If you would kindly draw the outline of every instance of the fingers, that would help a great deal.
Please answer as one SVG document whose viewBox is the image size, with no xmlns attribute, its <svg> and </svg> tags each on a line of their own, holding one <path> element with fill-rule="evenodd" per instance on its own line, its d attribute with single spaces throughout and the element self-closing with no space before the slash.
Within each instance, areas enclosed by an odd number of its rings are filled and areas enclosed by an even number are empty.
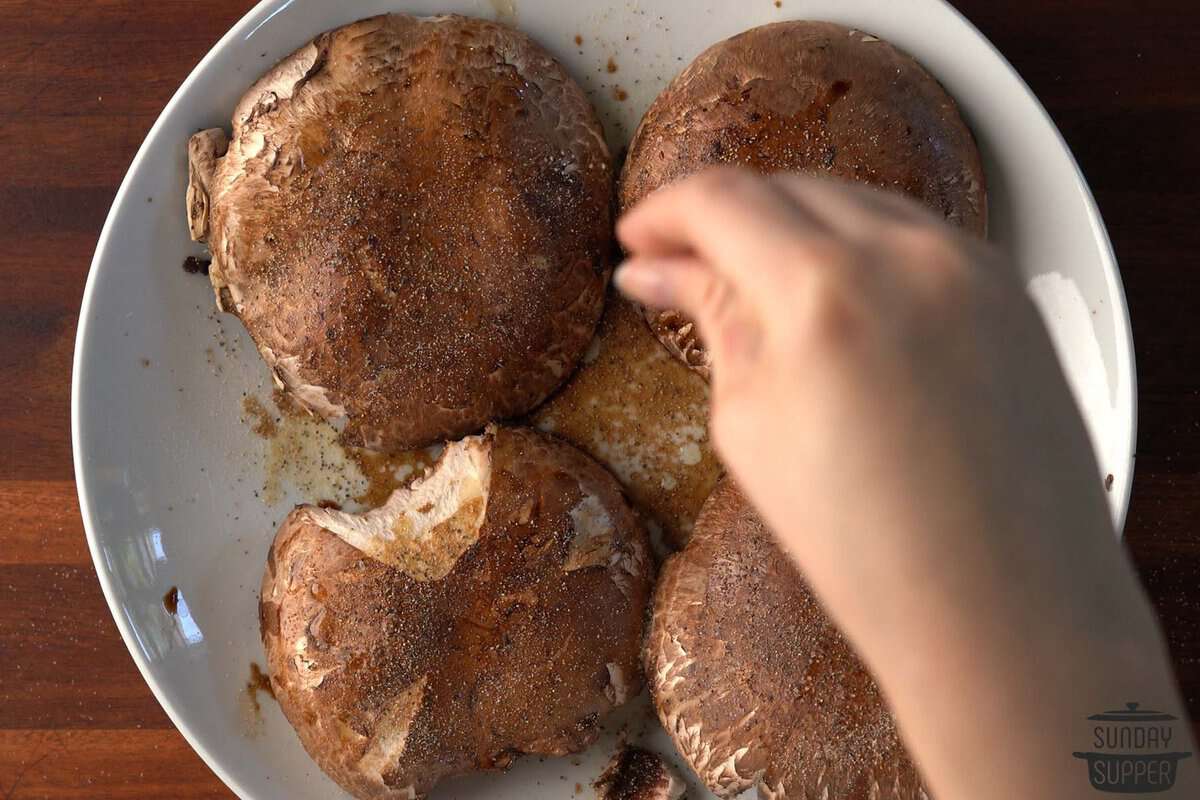
<svg viewBox="0 0 1200 800">
<path fill-rule="evenodd" d="M 652 308 L 672 308 L 683 312 L 696 323 L 712 356 L 715 373 L 726 374 L 757 354 L 761 333 L 755 311 L 724 276 L 708 267 L 705 263 L 694 257 L 676 256 L 663 258 L 633 258 L 623 264 L 614 275 L 614 280 L 620 290 L 633 299 Z"/>
<path fill-rule="evenodd" d="M 776 174 L 769 179 L 797 203 L 807 208 L 829 228 L 836 239 L 881 250 L 891 255 L 919 249 L 925 257 L 907 260 L 888 257 L 888 263 L 907 263 L 917 274 L 928 273 L 930 268 L 954 262 L 953 253 L 964 252 L 970 256 L 966 263 L 992 278 L 1008 281 L 1021 278 L 1012 259 L 1003 259 L 987 239 L 973 235 L 948 223 L 929 208 L 904 195 L 872 186 L 797 174 Z"/>
<path fill-rule="evenodd" d="M 824 226 L 810 212 L 794 203 L 778 187 L 746 171 L 722 168 L 705 172 L 654 192 L 619 220 L 616 233 L 627 251 L 637 257 L 698 257 L 748 297 L 763 301 L 775 296 L 784 273 L 801 265 L 789 255 L 795 252 L 798 239 L 822 233 Z"/>
<path fill-rule="evenodd" d="M 633 299 L 651 308 L 680 310 L 696 319 L 715 314 L 716 310 L 732 296 L 732 290 L 727 281 L 697 258 L 685 256 L 661 257 L 634 257 L 623 263 L 614 275 L 614 281 L 620 290 Z"/>
<path fill-rule="evenodd" d="M 771 176 L 769 180 L 798 205 L 804 208 L 825 227 L 832 232 L 859 240 L 865 236 L 878 232 L 882 223 L 910 224 L 928 226 L 939 222 L 929 211 L 914 201 L 899 194 L 863 184 L 855 184 L 833 179 L 793 173 L 782 173 Z"/>
</svg>

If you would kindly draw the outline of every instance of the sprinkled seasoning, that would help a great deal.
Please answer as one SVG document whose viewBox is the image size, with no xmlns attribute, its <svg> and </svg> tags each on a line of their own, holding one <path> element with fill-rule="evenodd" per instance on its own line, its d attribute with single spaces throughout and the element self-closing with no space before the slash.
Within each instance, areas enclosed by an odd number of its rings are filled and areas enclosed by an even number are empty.
<svg viewBox="0 0 1200 800">
<path fill-rule="evenodd" d="M 931 75 L 907 55 L 875 37 L 831 23 L 789 22 L 759 27 L 711 47 L 690 64 L 654 102 L 631 146 L 621 189 L 620 206 L 627 209 L 651 191 L 712 164 L 740 165 L 763 173 L 797 171 L 830 175 L 908 194 L 967 230 L 982 234 L 986 224 L 986 196 L 982 166 L 975 143 L 954 102 Z"/>
<path fill-rule="evenodd" d="M 503 769 L 521 752 L 555 754 L 580 751 L 600 735 L 599 716 L 622 696 L 613 689 L 614 675 L 627 676 L 634 694 L 645 605 L 651 592 L 653 569 L 633 515 L 623 504 L 619 488 L 606 473 L 575 450 L 533 433 L 501 429 L 493 437 L 489 503 L 476 545 L 463 552 L 444 579 L 421 580 L 366 556 L 327 531 L 293 517 L 294 526 L 285 525 L 272 548 L 260 608 L 265 647 L 281 705 L 320 765 L 328 765 L 327 753 L 341 746 L 319 735 L 334 719 L 365 736 L 380 732 L 385 724 L 407 727 L 404 747 L 385 761 L 397 780 L 415 781 L 421 795 L 441 776 L 478 768 Z M 569 568 L 577 539 L 572 513 L 591 492 L 615 521 L 614 559 L 601 552 L 597 568 Z"/>
<path fill-rule="evenodd" d="M 687 547 L 663 567 L 658 590 L 660 598 L 647 642 L 648 674 L 654 676 L 653 693 L 669 729 L 731 732 L 730 737 L 695 736 L 680 748 L 690 763 L 730 764 L 736 772 L 739 761 L 765 768 L 761 780 L 782 796 L 871 797 L 883 787 L 894 789 L 897 800 L 922 799 L 919 776 L 905 751 L 879 689 L 847 643 L 826 616 L 794 566 L 732 483 L 725 481 L 706 502 Z M 701 778 L 713 785 L 732 777 L 699 769 Z"/>
<path fill-rule="evenodd" d="M 335 32 L 291 98 L 257 107 L 238 128 L 217 170 L 264 176 L 269 192 L 250 179 L 234 179 L 212 209 L 210 248 L 222 256 L 214 274 L 258 345 L 299 398 L 326 417 L 347 410 L 346 441 L 392 452 L 477 430 L 487 420 L 521 414 L 544 399 L 574 367 L 599 317 L 608 247 L 611 162 L 593 112 L 578 87 L 535 45 L 494 24 L 476 20 L 435 23 L 388 17 L 383 21 L 356 23 L 362 35 Z M 328 60 L 345 57 L 370 65 L 351 81 Z"/>
</svg>

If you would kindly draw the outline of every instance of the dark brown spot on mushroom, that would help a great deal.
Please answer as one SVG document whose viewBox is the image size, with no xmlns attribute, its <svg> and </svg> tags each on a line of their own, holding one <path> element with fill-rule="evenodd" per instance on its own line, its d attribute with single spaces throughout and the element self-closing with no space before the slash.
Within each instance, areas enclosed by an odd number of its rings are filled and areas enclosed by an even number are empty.
<svg viewBox="0 0 1200 800">
<path fill-rule="evenodd" d="M 183 271 L 189 274 L 199 274 L 208 275 L 210 269 L 211 261 L 193 256 L 187 256 L 182 263 Z"/>
<path fill-rule="evenodd" d="M 666 790 L 672 779 L 665 763 L 659 755 L 638 747 L 623 746 L 612 758 L 603 773 L 594 784 L 602 800 L 667 800 Z"/>
<path fill-rule="evenodd" d="M 279 634 L 280 628 L 279 608 L 278 604 L 267 600 L 260 600 L 259 605 L 259 612 L 260 634 L 264 638 L 267 636 L 274 636 Z"/>
</svg>

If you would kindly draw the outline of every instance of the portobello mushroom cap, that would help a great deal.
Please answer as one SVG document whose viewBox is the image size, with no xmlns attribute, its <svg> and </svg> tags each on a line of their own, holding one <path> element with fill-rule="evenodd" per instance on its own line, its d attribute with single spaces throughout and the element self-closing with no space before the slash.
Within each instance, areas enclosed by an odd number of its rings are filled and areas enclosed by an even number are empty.
<svg viewBox="0 0 1200 800">
<path fill-rule="evenodd" d="M 219 308 L 239 315 L 280 385 L 303 407 L 329 420 L 344 420 L 347 443 L 396 452 L 477 431 L 493 419 L 517 416 L 538 405 L 570 374 L 586 348 L 601 312 L 608 273 L 612 164 L 598 118 L 580 88 L 551 56 L 522 32 L 488 21 L 457 16 L 417 17 L 393 14 L 366 19 L 322 34 L 275 66 L 248 91 L 236 107 L 229 140 L 219 128 L 199 132 L 189 142 L 188 216 L 193 239 L 207 241 L 212 253 L 210 275 Z"/>
<path fill-rule="evenodd" d="M 529 430 L 492 427 L 485 434 L 455 442 L 423 478 L 395 492 L 383 507 L 358 515 L 310 506 L 299 507 L 286 518 L 271 547 L 261 589 L 260 620 L 271 685 L 283 711 L 318 766 L 357 798 L 421 798 L 442 778 L 477 769 L 505 768 L 519 754 L 563 755 L 579 751 L 598 737 L 600 717 L 639 693 L 642 682 L 639 657 L 654 571 L 645 532 L 609 473 L 569 445 Z"/>
<path fill-rule="evenodd" d="M 727 478 L 720 483 L 703 507 L 688 545 L 664 564 L 656 590 L 645 654 L 645 672 L 658 715 L 685 760 L 708 788 L 724 799 L 755 786 L 763 798 L 837 798 L 841 800 L 928 800 L 919 775 L 903 745 L 878 687 L 846 641 L 827 619 L 798 572 L 735 485 Z"/>
<path fill-rule="evenodd" d="M 633 137 L 617 190 L 622 213 L 653 191 L 714 164 L 741 165 L 762 173 L 799 171 L 860 182 L 910 195 L 944 217 L 948 223 L 982 236 L 986 230 L 987 208 L 984 171 L 976 144 L 955 103 L 935 79 L 912 58 L 878 37 L 828 22 L 794 21 L 759 26 L 709 47 L 678 75 L 649 107 Z M 668 350 L 707 378 L 710 373 L 709 355 L 691 320 L 677 310 L 646 310 L 648 323 Z"/>
</svg>

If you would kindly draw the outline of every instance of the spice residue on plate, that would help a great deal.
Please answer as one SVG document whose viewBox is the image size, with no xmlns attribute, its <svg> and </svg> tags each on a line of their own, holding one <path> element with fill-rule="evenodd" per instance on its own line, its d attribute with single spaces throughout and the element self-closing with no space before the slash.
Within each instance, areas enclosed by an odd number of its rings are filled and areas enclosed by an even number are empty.
<svg viewBox="0 0 1200 800">
<path fill-rule="evenodd" d="M 577 46 L 582 46 L 583 42 L 583 37 L 577 33 L 574 37 L 574 41 Z"/>
<path fill-rule="evenodd" d="M 327 422 L 297 409 L 281 392 L 279 402 L 268 404 L 258 397 L 249 394 L 243 398 L 243 420 L 254 433 L 266 440 L 267 448 L 263 462 L 263 486 L 260 498 L 268 505 L 274 505 L 284 499 L 289 487 L 294 487 L 299 493 L 298 501 L 313 501 L 324 498 L 339 503 L 347 502 L 368 489 L 369 483 L 354 461 L 348 458 L 338 439 L 338 432 Z"/>
<path fill-rule="evenodd" d="M 251 662 L 250 667 L 250 676 L 242 691 L 238 692 L 238 703 L 244 735 L 251 739 L 258 736 L 264 731 L 264 724 L 261 705 L 258 693 L 263 692 L 273 699 L 275 697 L 268 675 L 261 669 L 257 663 Z"/>
<path fill-rule="evenodd" d="M 263 672 L 260 666 L 254 662 L 250 663 L 250 676 L 246 685 L 245 690 L 256 713 L 261 711 L 261 706 L 258 699 L 259 692 L 263 692 L 273 699 L 275 698 L 274 692 L 270 682 L 269 675 Z"/>
<path fill-rule="evenodd" d="M 277 390 L 270 405 L 252 394 L 243 398 L 243 420 L 253 432 L 268 442 L 264 468 L 263 501 L 269 505 L 280 503 L 290 486 L 298 490 L 301 501 L 318 502 L 328 507 L 334 505 L 373 508 L 383 504 L 395 489 L 408 483 L 435 462 L 441 450 L 441 445 L 391 455 L 343 445 L 334 426 L 297 407 L 287 395 Z"/>
<path fill-rule="evenodd" d="M 633 503 L 664 529 L 670 542 L 678 546 L 685 542 L 700 507 L 716 483 L 722 470 L 708 439 L 708 387 L 704 380 L 670 355 L 650 331 L 637 308 L 614 294 L 609 300 L 598 331 L 577 374 L 566 387 L 529 417 L 535 427 L 564 437 L 607 467 L 625 487 Z"/>
<path fill-rule="evenodd" d="M 512 25 L 516 20 L 517 12 L 515 0 L 488 0 L 496 16 L 497 21 Z"/>
<path fill-rule="evenodd" d="M 276 416 L 276 431 L 267 438 L 267 450 L 264 467 L 263 501 L 271 506 L 283 500 L 289 487 L 296 488 L 299 502 L 326 499 L 345 504 L 368 490 L 369 481 L 339 442 L 339 434 L 331 425 L 315 416 Z"/>
<path fill-rule="evenodd" d="M 177 615 L 180 596 L 179 590 L 176 586 L 172 586 L 165 594 L 162 601 L 164 608 L 170 615 Z"/>
<path fill-rule="evenodd" d="M 613 57 L 609 56 L 606 66 L 606 71 L 610 74 L 618 72 L 618 66 Z"/>
<path fill-rule="evenodd" d="M 619 86 L 614 86 L 613 95 L 616 100 L 620 102 L 623 102 L 628 99 L 628 94 L 626 90 Z"/>
<path fill-rule="evenodd" d="M 258 398 L 252 395 L 246 395 L 243 399 L 242 405 L 245 416 L 245 421 L 249 423 L 252 431 L 257 435 L 263 438 L 270 438 L 278 434 L 278 420 L 275 414 L 266 408 Z"/>
</svg>

